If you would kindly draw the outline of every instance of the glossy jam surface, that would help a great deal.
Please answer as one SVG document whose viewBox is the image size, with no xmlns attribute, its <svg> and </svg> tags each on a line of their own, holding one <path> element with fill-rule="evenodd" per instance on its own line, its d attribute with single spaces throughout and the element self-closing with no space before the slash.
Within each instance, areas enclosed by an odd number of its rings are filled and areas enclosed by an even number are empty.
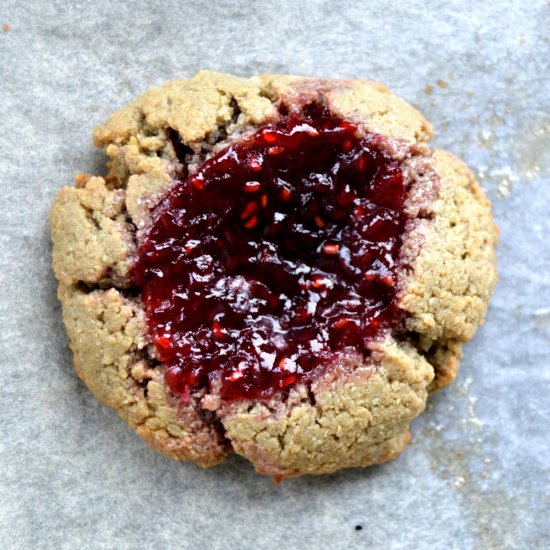
<svg viewBox="0 0 550 550">
<path fill-rule="evenodd" d="M 386 327 L 392 326 L 400 316 L 396 304 L 397 262 L 405 220 L 403 209 L 406 191 L 400 166 L 379 149 L 380 136 L 361 137 L 355 125 L 330 115 L 320 108 L 311 107 L 299 115 L 287 115 L 280 123 L 263 129 L 229 147 L 202 164 L 198 171 L 176 184 L 155 213 L 154 222 L 140 245 L 134 280 L 141 288 L 150 331 L 160 359 L 167 365 L 166 382 L 171 391 L 184 397 L 199 387 L 216 385 L 224 399 L 266 398 L 312 376 L 339 353 L 350 347 L 368 356 L 368 344 Z"/>
</svg>

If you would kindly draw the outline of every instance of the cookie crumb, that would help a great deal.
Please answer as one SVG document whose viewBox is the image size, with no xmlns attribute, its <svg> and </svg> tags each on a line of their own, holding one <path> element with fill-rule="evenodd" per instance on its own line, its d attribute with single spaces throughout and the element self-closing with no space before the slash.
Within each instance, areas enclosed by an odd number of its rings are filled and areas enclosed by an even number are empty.
<svg viewBox="0 0 550 550">
<path fill-rule="evenodd" d="M 4 23 L 2 26 L 2 29 L 4 33 L 7 33 L 10 29 L 10 25 L 8 23 Z"/>
<path fill-rule="evenodd" d="M 145 368 L 143 363 L 141 362 L 138 363 L 132 367 L 131 372 L 132 377 L 137 381 L 141 382 L 145 377 Z"/>
<path fill-rule="evenodd" d="M 511 184 L 509 180 L 504 180 L 499 184 L 498 189 L 499 196 L 503 198 L 507 198 L 510 197 L 511 193 Z"/>
<path fill-rule="evenodd" d="M 431 95 L 434 89 L 434 87 L 430 84 L 426 84 L 425 88 L 424 90 L 427 95 Z"/>
<path fill-rule="evenodd" d="M 83 173 L 79 173 L 74 176 L 75 187 L 78 188 L 85 188 L 89 180 L 93 177 L 91 174 Z"/>
<path fill-rule="evenodd" d="M 532 318 L 534 322 L 537 329 L 546 332 L 550 327 L 550 307 L 542 307 L 535 310 L 532 314 Z"/>
<path fill-rule="evenodd" d="M 521 45 L 525 44 L 526 40 L 524 37 L 520 37 L 519 40 L 519 44 Z"/>
<path fill-rule="evenodd" d="M 449 84 L 445 80 L 439 79 L 436 82 L 437 86 L 443 89 L 445 89 L 449 87 Z"/>
<path fill-rule="evenodd" d="M 454 479 L 453 484 L 456 489 L 460 489 L 465 485 L 466 481 L 466 480 L 463 476 L 459 476 Z"/>
<path fill-rule="evenodd" d="M 511 196 L 512 189 L 514 181 L 517 181 L 517 177 L 512 170 L 510 166 L 504 166 L 504 167 L 496 169 L 490 171 L 489 176 L 498 182 L 498 194 L 500 198 L 507 198 Z"/>
</svg>

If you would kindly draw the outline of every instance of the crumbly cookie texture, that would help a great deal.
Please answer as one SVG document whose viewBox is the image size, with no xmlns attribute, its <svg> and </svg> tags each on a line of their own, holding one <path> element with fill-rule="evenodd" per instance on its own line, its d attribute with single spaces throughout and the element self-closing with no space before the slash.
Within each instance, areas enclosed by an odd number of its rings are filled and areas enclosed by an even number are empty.
<svg viewBox="0 0 550 550">
<path fill-rule="evenodd" d="M 75 188 L 62 189 L 55 200 L 50 219 L 53 244 L 53 264 L 76 370 L 99 401 L 112 408 L 154 449 L 175 459 L 192 461 L 204 467 L 215 465 L 233 451 L 247 457 L 259 472 L 279 478 L 331 472 L 341 468 L 381 463 L 396 457 L 410 440 L 409 423 L 423 411 L 429 393 L 452 382 L 458 369 L 464 342 L 468 341 L 482 322 L 496 279 L 495 247 L 497 236 L 489 204 L 468 168 L 449 152 L 428 150 L 432 128 L 418 112 L 377 83 L 361 81 L 337 81 L 288 76 L 261 76 L 248 79 L 204 71 L 189 80 L 172 82 L 149 91 L 117 113 L 94 131 L 94 144 L 105 149 L 110 159 L 106 178 L 78 175 Z M 322 101 L 334 114 L 363 125 L 367 132 L 382 134 L 417 185 L 411 189 L 410 208 L 418 217 L 407 229 L 401 253 L 405 272 L 400 285 L 400 307 L 407 312 L 401 330 L 374 344 L 368 359 L 351 354 L 331 365 L 309 388 L 299 384 L 284 398 L 224 403 L 215 392 L 197 391 L 185 402 L 170 393 L 164 383 L 165 366 L 158 361 L 148 333 L 143 306 L 132 285 L 131 269 L 139 241 L 150 220 L 151 212 L 169 190 L 184 157 L 189 169 L 240 136 L 275 120 L 282 105 L 288 110 L 299 109 L 310 100 Z M 438 181 L 438 196 L 423 193 L 422 181 Z"/>
</svg>

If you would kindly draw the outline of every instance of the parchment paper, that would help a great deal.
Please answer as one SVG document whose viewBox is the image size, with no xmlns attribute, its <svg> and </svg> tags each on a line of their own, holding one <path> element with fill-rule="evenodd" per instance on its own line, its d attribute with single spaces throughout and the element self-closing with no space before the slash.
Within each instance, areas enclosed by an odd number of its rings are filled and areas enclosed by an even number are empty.
<svg viewBox="0 0 550 550">
<path fill-rule="evenodd" d="M 5 0 L 0 7 L 0 36 L 0 212 L 1 420 L 0 544 L 1 548 L 191 548 L 206 549 L 251 548 L 430 548 L 547 548 L 550 544 L 550 394 L 550 112 L 550 4 L 543 0 L 471 1 L 234 1 L 52 2 Z M 54 194 L 80 171 L 102 174 L 105 157 L 90 145 L 91 130 L 115 110 L 152 85 L 189 76 L 201 67 L 248 75 L 266 72 L 377 79 L 420 108 L 437 129 L 435 144 L 459 154 L 473 168 L 491 199 L 501 234 L 499 250 L 500 281 L 485 325 L 467 348 L 457 384 L 433 397 L 426 413 L 412 425 L 414 444 L 396 461 L 372 469 L 344 471 L 330 476 L 284 481 L 278 488 L 237 457 L 213 471 L 173 462 L 150 451 L 111 411 L 99 405 L 78 379 L 72 367 L 51 272 L 47 216 Z"/>
</svg>

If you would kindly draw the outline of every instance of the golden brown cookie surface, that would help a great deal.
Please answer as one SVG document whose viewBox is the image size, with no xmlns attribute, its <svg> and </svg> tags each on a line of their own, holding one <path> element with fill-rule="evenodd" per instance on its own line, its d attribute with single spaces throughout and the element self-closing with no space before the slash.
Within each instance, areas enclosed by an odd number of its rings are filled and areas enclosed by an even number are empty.
<svg viewBox="0 0 550 550">
<path fill-rule="evenodd" d="M 108 177 L 80 177 L 77 188 L 60 191 L 51 213 L 54 265 L 65 322 L 79 375 L 99 400 L 116 410 L 155 450 L 174 458 L 210 467 L 233 451 L 249 458 L 260 472 L 280 477 L 329 472 L 342 468 L 380 463 L 397 456 L 409 439 L 409 422 L 424 410 L 428 393 L 452 381 L 458 368 L 462 343 L 470 339 L 483 319 L 496 278 L 494 245 L 496 240 L 489 204 L 467 168 L 449 153 L 427 149 L 431 128 L 419 113 L 378 84 L 358 81 L 332 81 L 283 76 L 265 76 L 245 79 L 204 71 L 189 80 L 174 82 L 148 92 L 94 131 L 95 144 L 106 149 L 111 159 Z M 397 299 L 403 318 L 369 345 L 368 356 L 352 351 L 338 357 L 315 378 L 264 399 L 223 400 L 215 384 L 195 388 L 183 399 L 165 384 L 165 367 L 153 342 L 142 298 L 136 289 L 131 270 L 160 203 L 173 188 L 184 163 L 186 173 L 195 174 L 206 161 L 259 128 L 275 124 L 283 112 L 299 111 L 311 103 L 320 103 L 334 115 L 359 126 L 364 136 L 382 135 L 384 154 L 398 163 L 407 183 L 406 223 L 400 250 L 400 278 Z"/>
</svg>

